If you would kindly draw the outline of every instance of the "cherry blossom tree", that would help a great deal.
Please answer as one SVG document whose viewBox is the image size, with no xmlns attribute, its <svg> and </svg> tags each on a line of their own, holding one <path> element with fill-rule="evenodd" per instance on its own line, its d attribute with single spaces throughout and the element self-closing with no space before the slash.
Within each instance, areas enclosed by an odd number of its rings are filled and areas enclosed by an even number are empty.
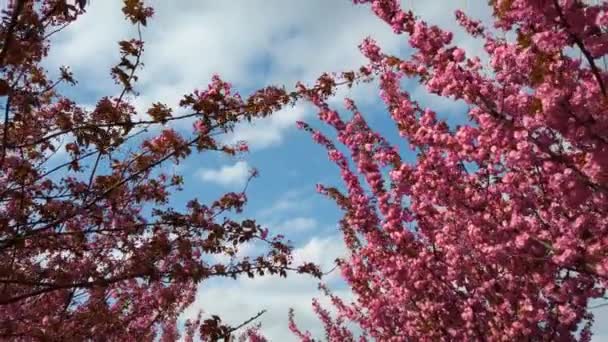
<svg viewBox="0 0 608 342">
<path fill-rule="evenodd" d="M 110 71 L 117 84 L 118 92 L 99 98 L 93 109 L 87 109 L 61 93 L 62 87 L 77 86 L 77 80 L 67 67 L 62 67 L 55 79 L 41 65 L 47 55 L 53 36 L 72 23 L 87 9 L 88 1 L 48 0 L 12 0 L 3 12 L 0 27 L 0 93 L 3 116 L 0 123 L 0 340 L 113 340 L 142 341 L 161 337 L 167 341 L 179 338 L 177 316 L 193 301 L 198 284 L 210 278 L 277 274 L 284 276 L 290 271 L 320 275 L 318 268 L 311 264 L 293 265 L 290 245 L 280 236 L 272 236 L 252 219 L 236 220 L 231 213 L 240 212 L 246 201 L 245 193 L 229 193 L 208 205 L 192 199 L 185 208 L 172 208 L 169 201 L 184 183 L 181 175 L 164 172 L 166 164 L 179 163 L 195 152 L 219 152 L 231 155 L 246 152 L 246 144 L 224 145 L 216 137 L 231 131 L 236 123 L 266 116 L 304 96 L 328 96 L 335 85 L 334 79 L 324 75 L 312 89 L 289 92 L 279 86 L 262 88 L 243 98 L 216 75 L 209 85 L 184 96 L 180 103 L 182 114 L 162 103 L 155 103 L 143 114 L 134 108 L 135 86 L 144 48 L 141 32 L 153 15 L 153 9 L 140 0 L 124 0 L 123 14 L 137 29 L 139 37 L 118 42 L 121 58 Z M 204 318 L 200 317 L 185 324 L 186 338 L 190 340 L 196 335 L 205 340 L 230 339 L 237 327 L 224 324 L 219 317 Z M 268 249 L 255 258 L 236 258 L 238 247 L 253 241 L 265 243 Z M 193 127 L 188 133 L 174 129 L 171 124 L 179 120 L 192 120 Z M 249 328 L 244 335 L 251 340 L 259 340 L 256 328 Z M 229 263 L 218 262 L 214 255 L 233 257 Z M 353 83 L 355 75 L 348 73 L 342 82 Z M 64 153 L 64 162 L 55 156 Z"/>
<path fill-rule="evenodd" d="M 608 74 L 603 60 L 608 52 L 608 2 L 569 0 L 489 0 L 494 19 L 489 27 L 457 10 L 455 19 L 473 37 L 483 40 L 487 63 L 452 43 L 452 33 L 424 22 L 394 0 L 353 0 L 357 4 L 370 4 L 372 11 L 406 39 L 413 52 L 408 58 L 386 54 L 370 37 L 359 46 L 369 61 L 368 70 L 379 78 L 380 96 L 401 137 L 408 142 L 417 160 L 406 163 L 401 150 L 370 128 L 353 102 L 347 99 L 345 107 L 354 114 L 347 121 L 321 97 L 308 97 L 319 109 L 319 118 L 334 129 L 341 147 L 305 122 L 299 125 L 328 150 L 329 158 L 339 167 L 345 188 L 319 186 L 319 191 L 334 200 L 345 213 L 340 225 L 350 254 L 339 266 L 355 297 L 350 303 L 323 287 L 338 313 L 334 315 L 315 301 L 314 307 L 322 321 L 329 341 L 354 341 L 356 336 L 346 323 L 354 323 L 362 329 L 361 340 L 396 341 L 551 341 L 590 340 L 593 320 L 592 300 L 602 300 L 608 283 Z M 466 103 L 468 123 L 454 127 L 441 120 L 432 109 L 421 106 L 400 84 L 409 77 L 434 94 Z M 302 341 L 312 341 L 311 334 L 299 330 L 292 318 L 290 327 Z"/>
</svg>

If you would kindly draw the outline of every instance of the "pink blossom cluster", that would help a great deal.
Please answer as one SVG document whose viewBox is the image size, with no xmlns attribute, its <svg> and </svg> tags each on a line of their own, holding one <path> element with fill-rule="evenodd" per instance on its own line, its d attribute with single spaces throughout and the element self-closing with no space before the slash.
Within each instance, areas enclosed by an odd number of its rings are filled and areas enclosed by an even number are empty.
<svg viewBox="0 0 608 342">
<path fill-rule="evenodd" d="M 339 167 L 346 191 L 319 185 L 319 191 L 334 199 L 345 213 L 340 225 L 351 256 L 340 264 L 342 275 L 356 296 L 351 304 L 326 291 L 338 312 L 335 319 L 316 302 L 312 303 L 326 330 L 326 338 L 331 341 L 355 341 L 355 336 L 344 323 L 353 322 L 362 328 L 361 340 L 396 341 L 437 341 L 590 340 L 593 317 L 590 300 L 604 297 L 608 279 L 608 97 L 606 91 L 608 74 L 599 61 L 608 53 L 607 2 L 594 3 L 566 0 L 492 0 L 494 29 L 515 34 L 515 41 L 497 37 L 476 21 L 457 10 L 456 19 L 472 36 L 483 39 L 490 58 L 488 67 L 451 43 L 452 34 L 415 18 L 414 13 L 402 11 L 397 0 L 355 0 L 354 3 L 371 3 L 372 11 L 400 34 L 406 34 L 414 55 L 405 60 L 385 54 L 371 38 L 364 41 L 360 48 L 380 80 L 380 96 L 400 134 L 416 152 L 416 162 L 405 162 L 397 149 L 369 127 L 353 102 L 347 99 L 346 108 L 354 113 L 346 122 L 323 101 L 316 101 L 320 119 L 335 129 L 338 141 L 348 149 L 348 157 L 320 132 L 303 122 L 298 125 L 312 134 L 315 141 L 327 148 L 329 158 Z M 404 77 L 416 77 L 429 92 L 466 103 L 469 123 L 452 128 L 428 108 L 423 108 L 400 86 Z M 299 331 L 292 318 L 291 330 L 303 341 L 312 341 L 310 334 Z"/>
</svg>

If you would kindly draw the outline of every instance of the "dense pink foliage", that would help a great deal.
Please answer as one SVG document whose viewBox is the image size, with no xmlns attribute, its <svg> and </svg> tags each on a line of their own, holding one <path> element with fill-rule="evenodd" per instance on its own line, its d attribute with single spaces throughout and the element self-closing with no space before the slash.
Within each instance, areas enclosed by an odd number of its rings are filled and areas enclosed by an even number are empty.
<svg viewBox="0 0 608 342">
<path fill-rule="evenodd" d="M 350 341 L 356 339 L 344 322 L 354 322 L 363 329 L 362 340 L 395 341 L 548 341 L 589 340 L 593 314 L 589 309 L 589 300 L 603 297 L 608 280 L 608 137 L 607 73 L 599 64 L 608 52 L 608 3 L 567 0 L 490 0 L 495 15 L 492 31 L 458 10 L 456 20 L 473 36 L 484 40 L 489 66 L 452 44 L 452 34 L 416 18 L 412 12 L 402 10 L 397 0 L 353 0 L 357 3 L 369 3 L 374 13 L 392 27 L 395 33 L 406 35 L 414 54 L 406 59 L 385 55 L 371 38 L 360 45 L 380 83 L 380 95 L 402 138 L 406 139 L 417 155 L 415 164 L 405 162 L 397 149 L 370 128 L 351 100 L 345 105 L 354 115 L 346 121 L 321 98 L 309 97 L 319 108 L 319 118 L 335 129 L 338 141 L 348 149 L 348 158 L 324 135 L 302 122 L 299 126 L 312 133 L 315 141 L 327 148 L 330 159 L 338 165 L 347 190 L 318 186 L 321 192 L 334 199 L 345 212 L 341 225 L 351 255 L 340 264 L 341 272 L 356 297 L 351 304 L 327 292 L 338 312 L 335 318 L 315 302 L 314 306 L 325 327 L 328 341 Z M 432 93 L 467 103 L 469 123 L 452 129 L 429 108 L 422 108 L 401 86 L 401 80 L 412 77 Z M 293 321 L 290 327 L 302 341 L 311 341 L 311 336 L 298 330 Z"/>
</svg>

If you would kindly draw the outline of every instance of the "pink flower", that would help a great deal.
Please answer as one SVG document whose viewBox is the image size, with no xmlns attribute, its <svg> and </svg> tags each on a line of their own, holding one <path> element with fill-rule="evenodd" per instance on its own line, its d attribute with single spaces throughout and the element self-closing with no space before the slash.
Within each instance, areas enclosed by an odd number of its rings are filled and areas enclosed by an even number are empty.
<svg viewBox="0 0 608 342">
<path fill-rule="evenodd" d="M 193 123 L 194 128 L 195 132 L 199 133 L 200 134 L 204 134 L 208 133 L 209 128 L 208 127 L 202 120 L 198 120 Z"/>
</svg>

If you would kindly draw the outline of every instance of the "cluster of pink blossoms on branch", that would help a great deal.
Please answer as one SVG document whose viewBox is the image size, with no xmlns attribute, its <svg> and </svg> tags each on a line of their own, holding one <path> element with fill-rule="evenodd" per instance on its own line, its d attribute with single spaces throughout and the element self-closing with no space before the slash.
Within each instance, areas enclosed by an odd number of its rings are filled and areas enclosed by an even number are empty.
<svg viewBox="0 0 608 342">
<path fill-rule="evenodd" d="M 415 17 L 413 12 L 402 10 L 397 0 L 355 0 L 354 3 L 369 3 L 374 13 L 391 26 L 396 34 L 405 34 L 414 54 L 405 59 L 385 54 L 371 38 L 364 41 L 360 48 L 370 62 L 369 67 L 379 79 L 381 97 L 402 138 L 410 144 L 417 156 L 415 164 L 405 162 L 397 149 L 370 128 L 351 100 L 346 100 L 346 108 L 355 114 L 346 122 L 319 97 L 308 98 L 319 108 L 319 118 L 335 129 L 338 141 L 350 151 L 347 158 L 329 138 L 304 123 L 299 126 L 312 133 L 315 141 L 326 148 L 330 159 L 338 165 L 346 190 L 321 186 L 320 191 L 335 200 L 345 213 L 340 225 L 350 254 L 339 266 L 356 299 L 350 304 L 324 288 L 338 312 L 334 317 L 316 302 L 314 306 L 331 341 L 354 341 L 355 336 L 345 323 L 355 323 L 363 330 L 360 340 L 397 341 L 590 341 L 593 316 L 589 301 L 604 298 L 608 279 L 608 74 L 602 62 L 608 52 L 608 3 L 570 0 L 490 0 L 493 11 L 493 31 L 457 10 L 456 19 L 471 36 L 484 40 L 489 66 L 452 43 L 452 34 Z M 469 124 L 453 127 L 439 119 L 432 109 L 421 107 L 401 85 L 403 78 L 416 78 L 430 93 L 467 103 Z M 300 331 L 292 320 L 291 328 L 302 341 L 312 341 L 311 334 Z M 349 168 L 349 158 L 357 168 Z"/>
</svg>

